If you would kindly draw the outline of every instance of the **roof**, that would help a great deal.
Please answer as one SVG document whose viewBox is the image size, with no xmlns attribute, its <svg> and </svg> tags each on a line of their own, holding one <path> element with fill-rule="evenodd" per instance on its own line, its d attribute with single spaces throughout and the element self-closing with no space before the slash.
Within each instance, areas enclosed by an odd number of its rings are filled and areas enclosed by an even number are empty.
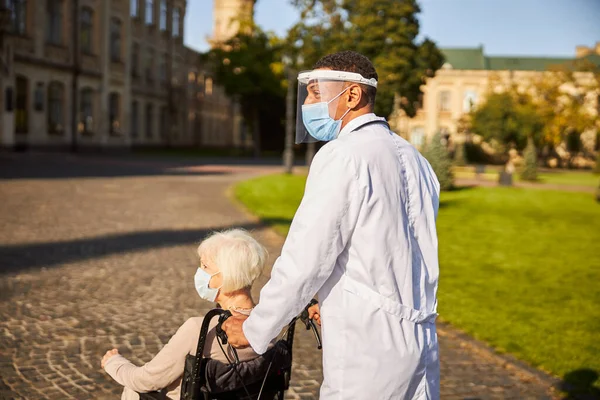
<svg viewBox="0 0 600 400">
<path fill-rule="evenodd" d="M 475 48 L 444 48 L 440 49 L 445 57 L 447 66 L 449 68 L 461 70 L 507 70 L 530 71 L 543 71 L 558 66 L 564 65 L 566 66 L 571 65 L 577 58 L 555 57 L 557 58 L 543 57 L 496 56 L 485 56 L 482 46 Z M 600 55 L 594 54 L 584 57 L 595 64 L 600 66 Z"/>
</svg>

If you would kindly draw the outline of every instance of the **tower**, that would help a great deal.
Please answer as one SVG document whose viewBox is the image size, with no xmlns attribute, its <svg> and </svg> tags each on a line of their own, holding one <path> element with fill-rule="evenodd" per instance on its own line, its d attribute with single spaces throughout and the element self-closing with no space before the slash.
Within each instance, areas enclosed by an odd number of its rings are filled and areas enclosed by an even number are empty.
<svg viewBox="0 0 600 400">
<path fill-rule="evenodd" d="M 237 34 L 240 26 L 239 21 L 252 21 L 254 9 L 255 0 L 214 0 L 213 17 L 213 34 L 210 40 L 213 47 L 226 41 Z"/>
</svg>

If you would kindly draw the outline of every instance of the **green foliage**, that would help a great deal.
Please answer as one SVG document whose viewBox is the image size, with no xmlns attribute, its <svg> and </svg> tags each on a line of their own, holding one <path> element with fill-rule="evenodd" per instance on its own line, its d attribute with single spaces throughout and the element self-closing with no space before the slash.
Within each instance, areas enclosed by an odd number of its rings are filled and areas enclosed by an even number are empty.
<svg viewBox="0 0 600 400">
<path fill-rule="evenodd" d="M 533 365 L 559 376 L 584 368 L 600 370 L 598 331 L 600 293 L 596 285 L 600 278 L 600 254 L 597 250 L 600 239 L 600 208 L 587 193 L 579 193 L 526 189 L 517 191 L 500 188 L 477 188 L 442 193 L 440 214 L 437 222 L 440 262 L 443 273 L 439 292 L 440 318 L 503 351 L 509 352 Z M 270 175 L 242 183 L 236 189 L 236 195 L 254 213 L 268 222 L 277 224 L 281 233 L 286 234 L 303 193 L 305 176 Z"/>
<path fill-rule="evenodd" d="M 525 181 L 537 181 L 537 151 L 533 139 L 529 137 L 527 146 L 524 153 L 524 161 L 525 163 L 524 168 L 521 174 L 521 179 Z"/>
<path fill-rule="evenodd" d="M 280 104 L 284 104 L 286 85 L 282 61 L 282 52 L 283 44 L 275 37 L 268 34 L 249 22 L 244 22 L 244 26 L 237 35 L 209 52 L 206 56 L 215 74 L 216 81 L 223 87 L 227 95 L 239 101 L 242 114 L 253 136 L 255 145 L 259 147 L 255 150 L 260 150 L 260 135 L 261 131 L 260 120 L 261 113 L 272 112 Z M 283 120 L 283 115 L 271 115 L 271 121 L 278 123 Z"/>
<path fill-rule="evenodd" d="M 375 112 L 380 115 L 387 116 L 391 114 L 397 94 L 401 95 L 400 106 L 409 116 L 414 116 L 416 112 L 415 106 L 421 93 L 420 88 L 425 77 L 434 75 L 435 71 L 443 64 L 443 56 L 432 40 L 425 39 L 420 43 L 416 42 L 419 29 L 417 15 L 421 11 L 416 0 L 293 0 L 292 3 L 296 5 L 301 12 L 302 21 L 290 31 L 289 42 L 299 44 L 304 60 L 305 69 L 309 69 L 319 58 L 329 53 L 345 50 L 354 50 L 370 58 L 378 71 L 379 79 Z"/>
<path fill-rule="evenodd" d="M 430 163 L 440 183 L 441 190 L 448 190 L 452 189 L 454 180 L 452 169 L 452 162 L 445 144 L 443 143 L 441 134 L 439 132 L 426 144 L 423 155 Z"/>
<path fill-rule="evenodd" d="M 499 93 L 491 93 L 481 105 L 471 112 L 471 130 L 480 135 L 487 141 L 495 140 L 502 145 L 505 151 L 513 146 L 522 151 L 526 146 L 528 137 L 538 138 L 543 126 L 542 121 L 537 112 L 534 104 L 530 96 L 507 91 Z"/>
<path fill-rule="evenodd" d="M 594 170 L 595 175 L 596 174 L 600 174 L 600 151 L 598 151 L 598 154 L 596 156 L 596 162 Z"/>
</svg>

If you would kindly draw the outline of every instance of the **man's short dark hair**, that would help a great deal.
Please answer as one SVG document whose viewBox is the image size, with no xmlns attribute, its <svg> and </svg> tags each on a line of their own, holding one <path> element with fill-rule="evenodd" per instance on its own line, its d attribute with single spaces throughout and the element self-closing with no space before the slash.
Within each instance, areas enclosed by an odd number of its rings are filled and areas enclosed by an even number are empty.
<svg viewBox="0 0 600 400">
<path fill-rule="evenodd" d="M 362 54 L 352 51 L 343 51 L 336 53 L 330 54 L 323 57 L 314 65 L 313 69 L 327 69 L 358 73 L 367 79 L 373 78 L 378 80 L 378 76 L 374 66 L 370 60 Z M 368 104 L 375 105 L 376 88 L 372 86 L 361 84 L 361 87 L 364 93 L 366 93 Z"/>
</svg>

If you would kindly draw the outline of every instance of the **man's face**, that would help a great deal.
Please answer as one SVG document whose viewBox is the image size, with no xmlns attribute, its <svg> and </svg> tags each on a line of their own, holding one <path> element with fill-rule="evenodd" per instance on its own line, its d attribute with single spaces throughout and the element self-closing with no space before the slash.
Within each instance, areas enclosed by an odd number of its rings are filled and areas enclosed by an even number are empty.
<svg viewBox="0 0 600 400">
<path fill-rule="evenodd" d="M 348 85 L 346 82 L 334 81 L 315 80 L 310 82 L 307 86 L 307 96 L 304 102 L 305 105 L 323 102 L 328 102 L 329 114 L 331 118 L 336 119 L 346 111 L 346 99 L 344 98 L 344 94 L 336 98 L 336 96 L 340 95 Z M 331 100 L 335 98 L 332 102 Z"/>
</svg>

